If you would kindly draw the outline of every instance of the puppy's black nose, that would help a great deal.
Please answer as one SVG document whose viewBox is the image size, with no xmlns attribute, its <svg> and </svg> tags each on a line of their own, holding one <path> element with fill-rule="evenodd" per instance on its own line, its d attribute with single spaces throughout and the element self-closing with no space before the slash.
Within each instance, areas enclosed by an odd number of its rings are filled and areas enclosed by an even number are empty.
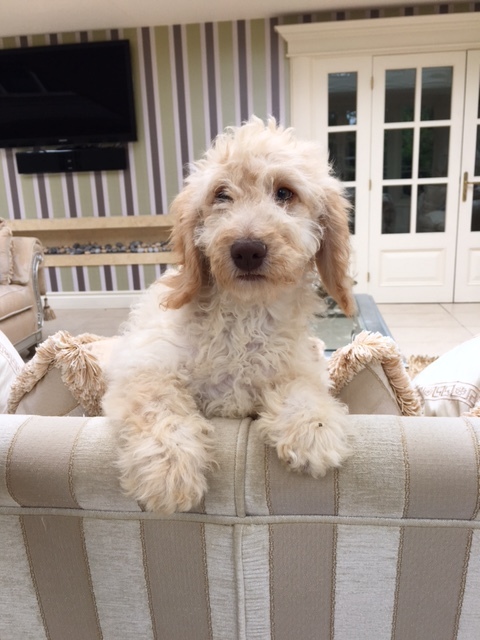
<svg viewBox="0 0 480 640">
<path fill-rule="evenodd" d="M 230 251 L 232 259 L 236 267 L 242 271 L 249 272 L 254 270 L 260 267 L 267 253 L 267 248 L 265 244 L 259 241 L 245 239 L 247 240 L 240 240 L 233 243 Z"/>
</svg>

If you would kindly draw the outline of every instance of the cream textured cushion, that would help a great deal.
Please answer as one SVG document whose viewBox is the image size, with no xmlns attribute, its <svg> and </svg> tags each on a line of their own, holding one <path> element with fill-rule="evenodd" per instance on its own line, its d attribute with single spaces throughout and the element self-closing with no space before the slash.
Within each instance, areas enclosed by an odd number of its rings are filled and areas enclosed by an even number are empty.
<svg viewBox="0 0 480 640">
<path fill-rule="evenodd" d="M 115 342 L 115 338 L 104 338 L 91 334 L 84 334 L 74 337 L 65 331 L 60 331 L 45 340 L 38 348 L 33 358 L 27 363 L 11 389 L 8 405 L 8 413 L 35 415 L 66 416 L 84 415 L 93 416 L 101 414 L 101 402 L 105 389 L 105 385 L 102 370 Z"/>
<path fill-rule="evenodd" d="M 13 383 L 24 367 L 24 363 L 22 359 L 15 348 L 3 332 L 0 331 L 0 415 L 6 412 L 8 398 Z"/>
<path fill-rule="evenodd" d="M 350 414 L 417 415 L 421 413 L 420 399 L 407 374 L 398 347 L 392 339 L 379 334 L 364 331 L 357 335 L 350 344 L 335 351 L 329 361 L 329 369 L 333 395 L 347 405 Z"/>
<path fill-rule="evenodd" d="M 480 335 L 461 344 L 436 360 L 415 377 L 413 382 L 423 400 L 425 416 L 459 416 L 463 414 L 480 415 Z"/>
<path fill-rule="evenodd" d="M 22 372 L 12 389 L 8 406 L 8 413 L 36 415 L 101 415 L 101 402 L 105 387 L 103 371 L 118 338 L 104 338 L 90 334 L 84 334 L 74 337 L 65 331 L 59 331 L 39 346 L 35 355 Z M 345 404 L 351 414 L 418 415 L 422 412 L 419 398 L 405 370 L 400 353 L 393 340 L 377 333 L 362 332 L 350 344 L 334 353 L 329 362 L 329 370 L 332 394 Z M 315 341 L 314 348 L 322 352 L 323 348 L 321 341 Z"/>
</svg>

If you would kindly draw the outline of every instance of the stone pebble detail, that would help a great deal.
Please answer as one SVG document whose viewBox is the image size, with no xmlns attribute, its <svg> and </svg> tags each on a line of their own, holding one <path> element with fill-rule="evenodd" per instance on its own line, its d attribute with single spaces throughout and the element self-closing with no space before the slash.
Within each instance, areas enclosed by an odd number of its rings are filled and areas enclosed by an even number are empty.
<svg viewBox="0 0 480 640">
<path fill-rule="evenodd" d="M 140 241 L 133 241 L 127 244 L 120 242 L 113 244 L 100 245 L 97 243 L 88 243 L 82 244 L 77 242 L 70 246 L 52 246 L 45 249 L 46 255 L 80 255 L 97 254 L 120 253 L 151 253 L 166 252 L 171 250 L 168 242 L 145 243 Z"/>
</svg>

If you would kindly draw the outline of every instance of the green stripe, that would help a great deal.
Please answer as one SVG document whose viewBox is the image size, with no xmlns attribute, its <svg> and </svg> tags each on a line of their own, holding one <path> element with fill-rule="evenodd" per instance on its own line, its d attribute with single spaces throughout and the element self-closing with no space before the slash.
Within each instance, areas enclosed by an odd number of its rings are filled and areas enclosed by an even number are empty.
<svg viewBox="0 0 480 640">
<path fill-rule="evenodd" d="M 66 210 L 63 191 L 63 185 L 64 177 L 59 174 L 53 174 L 48 176 L 47 187 L 50 191 L 51 209 L 50 217 L 59 218 L 66 218 Z"/>
<path fill-rule="evenodd" d="M 74 175 L 78 185 L 79 205 L 79 216 L 81 212 L 83 217 L 93 216 L 94 209 L 93 206 L 93 199 L 91 179 L 91 173 L 78 173 Z"/>
<path fill-rule="evenodd" d="M 122 215 L 121 183 L 123 179 L 123 172 L 117 171 L 109 171 L 104 173 L 106 177 L 104 181 L 105 187 L 105 200 L 108 204 L 107 211 L 109 210 L 111 216 L 115 216 Z"/>
<path fill-rule="evenodd" d="M 69 268 L 60 268 L 56 271 L 60 271 L 60 278 L 62 286 L 62 291 L 74 291 L 74 285 L 73 272 L 72 268 L 68 267 Z"/>
<path fill-rule="evenodd" d="M 101 291 L 102 289 L 100 270 L 100 267 L 87 267 L 86 270 L 88 274 L 88 278 L 91 291 Z"/>
<path fill-rule="evenodd" d="M 38 217 L 37 214 L 34 186 L 34 181 L 36 181 L 36 176 L 30 175 L 21 175 L 19 181 L 17 182 L 19 190 L 21 192 L 23 199 L 23 210 L 27 219 L 34 219 L 41 216 L 41 211 L 38 211 Z M 21 202 L 19 206 L 22 206 Z"/>
<path fill-rule="evenodd" d="M 128 267 L 124 266 L 118 266 L 114 267 L 117 283 L 117 291 L 128 291 L 129 289 L 128 271 Z"/>
</svg>

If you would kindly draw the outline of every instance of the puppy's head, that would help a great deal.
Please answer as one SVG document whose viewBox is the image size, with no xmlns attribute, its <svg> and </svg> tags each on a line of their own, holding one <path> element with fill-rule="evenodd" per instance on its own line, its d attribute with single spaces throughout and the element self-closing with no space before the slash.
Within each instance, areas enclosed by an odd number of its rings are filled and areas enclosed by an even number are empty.
<svg viewBox="0 0 480 640">
<path fill-rule="evenodd" d="M 173 250 L 179 255 L 179 273 L 170 278 L 171 291 L 166 303 L 169 308 L 178 308 L 192 299 L 202 286 L 213 283 L 236 298 L 246 302 L 272 299 L 284 286 L 294 286 L 317 266 L 323 285 L 349 316 L 355 307 L 348 270 L 350 240 L 348 228 L 349 203 L 344 197 L 341 185 L 331 174 L 328 164 L 316 144 L 298 140 L 291 130 L 276 126 L 275 120 L 271 119 L 265 124 L 257 118 L 253 118 L 241 127 L 228 129 L 218 137 L 202 159 L 194 165 L 184 188 L 174 201 L 171 210 L 175 217 L 172 239 Z"/>
</svg>

